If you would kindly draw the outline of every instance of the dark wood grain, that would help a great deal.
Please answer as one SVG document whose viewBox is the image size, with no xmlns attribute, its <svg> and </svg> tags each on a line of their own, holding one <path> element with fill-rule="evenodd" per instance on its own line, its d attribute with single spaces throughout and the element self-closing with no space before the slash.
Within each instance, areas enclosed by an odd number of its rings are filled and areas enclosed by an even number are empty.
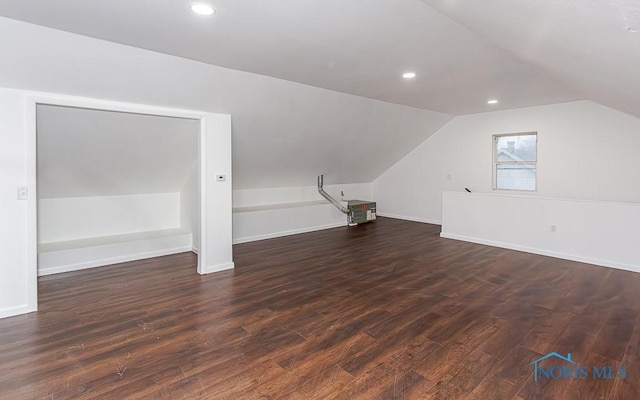
<svg viewBox="0 0 640 400">
<path fill-rule="evenodd" d="M 439 238 L 439 226 L 382 218 L 375 223 L 243 244 L 234 246 L 235 270 L 200 276 L 195 271 L 196 256 L 188 253 L 39 278 L 40 312 L 0 320 L 0 399 L 468 399 L 640 399 L 640 274 Z M 625 366 L 628 376 L 625 380 L 547 380 L 533 382 L 531 361 L 551 351 L 569 353 L 577 363 Z"/>
</svg>

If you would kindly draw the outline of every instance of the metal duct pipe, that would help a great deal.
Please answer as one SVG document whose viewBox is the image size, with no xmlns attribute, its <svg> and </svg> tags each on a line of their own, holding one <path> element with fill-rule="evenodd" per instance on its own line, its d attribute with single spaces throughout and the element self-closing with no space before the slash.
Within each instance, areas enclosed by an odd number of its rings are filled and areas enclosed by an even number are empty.
<svg viewBox="0 0 640 400">
<path fill-rule="evenodd" d="M 339 202 L 323 190 L 323 175 L 319 175 L 317 178 L 317 184 L 318 192 L 326 199 L 342 212 L 342 213 L 347 214 L 349 213 L 349 210 Z"/>
</svg>

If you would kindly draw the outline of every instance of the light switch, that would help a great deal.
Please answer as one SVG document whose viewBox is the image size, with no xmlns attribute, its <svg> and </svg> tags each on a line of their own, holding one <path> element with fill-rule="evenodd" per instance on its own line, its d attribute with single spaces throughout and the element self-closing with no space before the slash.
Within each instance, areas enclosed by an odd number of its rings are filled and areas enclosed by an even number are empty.
<svg viewBox="0 0 640 400">
<path fill-rule="evenodd" d="M 18 187 L 17 192 L 17 199 L 20 200 L 27 200 L 28 196 L 28 188 L 26 187 Z"/>
</svg>

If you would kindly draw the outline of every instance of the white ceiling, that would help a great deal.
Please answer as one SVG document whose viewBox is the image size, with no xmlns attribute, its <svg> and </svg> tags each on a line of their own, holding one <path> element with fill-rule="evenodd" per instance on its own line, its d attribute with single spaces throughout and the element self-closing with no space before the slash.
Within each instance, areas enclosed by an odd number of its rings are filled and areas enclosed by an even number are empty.
<svg viewBox="0 0 640 400">
<path fill-rule="evenodd" d="M 84 196 L 99 196 L 153 193 L 166 193 L 179 192 L 197 162 L 197 137 L 199 130 L 199 121 L 184 119 L 44 105 L 37 105 L 38 198 L 62 198 Z"/>
<path fill-rule="evenodd" d="M 233 184 L 236 189 L 311 185 L 320 172 L 332 183 L 370 182 L 449 121 L 455 115 L 582 99 L 589 99 L 640 117 L 640 31 L 639 0 L 547 0 L 525 1 L 501 0 L 361 0 L 340 1 L 284 0 L 273 2 L 242 0 L 211 0 L 219 11 L 211 18 L 198 17 L 187 10 L 189 1 L 119 0 L 1 0 L 0 20 L 0 86 L 231 114 L 233 126 Z M 399 75 L 410 68 L 419 74 L 414 81 L 403 81 Z M 486 104 L 487 99 L 496 97 L 501 102 L 493 107 Z M 22 23 L 17 19 L 57 29 Z"/>
<path fill-rule="evenodd" d="M 133 103 L 228 114 L 232 115 L 233 143 L 233 189 L 288 187 L 314 185 L 317 174 L 324 173 L 327 183 L 359 183 L 372 181 L 451 119 L 450 115 L 360 97 L 256 74 L 229 69 L 26 23 L 0 17 L 0 38 L 12 38 L 0 41 L 0 87 L 55 93 Z"/>
<path fill-rule="evenodd" d="M 478 34 L 487 30 L 483 25 L 486 20 L 490 30 L 498 24 L 506 28 L 496 32 L 518 47 L 519 38 L 533 35 L 539 30 L 538 21 L 532 26 L 520 11 L 524 2 L 477 1 L 361 0 L 281 0 L 272 2 L 249 0 L 210 0 L 217 10 L 213 17 L 196 16 L 187 9 L 191 1 L 118 0 L 3 0 L 0 4 L 0 15 L 41 25 L 244 71 L 248 71 L 371 98 L 455 115 L 568 101 L 583 98 L 588 91 L 568 87 L 563 75 L 549 72 L 546 64 L 532 61 L 490 35 Z M 412 81 L 403 81 L 399 75 L 408 70 L 417 71 L 418 77 Z M 544 13 L 555 13 L 555 1 L 541 1 Z M 501 99 L 499 105 L 489 106 L 485 102 L 491 98 Z M 425 3 L 443 8 L 444 14 Z M 521 23 L 508 25 L 514 18 Z M 459 23 L 457 17 L 472 30 Z"/>
<path fill-rule="evenodd" d="M 532 66 L 544 71 L 551 78 L 563 83 L 585 98 L 598 102 L 640 118 L 640 0 L 547 0 L 525 1 L 501 0 L 423 0 L 429 5 L 468 28 L 479 36 L 507 50 Z"/>
</svg>

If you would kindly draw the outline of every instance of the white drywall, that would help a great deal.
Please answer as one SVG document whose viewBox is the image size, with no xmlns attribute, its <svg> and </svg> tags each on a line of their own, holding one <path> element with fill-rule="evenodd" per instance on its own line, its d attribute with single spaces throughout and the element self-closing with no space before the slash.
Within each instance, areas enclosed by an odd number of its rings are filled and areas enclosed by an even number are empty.
<svg viewBox="0 0 640 400">
<path fill-rule="evenodd" d="M 17 200 L 16 192 L 18 186 L 26 186 L 27 179 L 26 172 L 25 149 L 25 114 L 23 98 L 18 91 L 0 90 L 0 233 L 0 318 L 29 311 L 27 282 L 29 278 L 29 272 L 27 268 L 27 200 Z"/>
<path fill-rule="evenodd" d="M 181 228 L 192 233 L 193 243 L 193 248 L 197 253 L 200 248 L 200 205 L 199 198 L 198 175 L 198 164 L 194 163 L 188 176 L 180 192 L 180 224 Z"/>
<path fill-rule="evenodd" d="M 375 180 L 373 186 L 379 214 L 436 223 L 441 220 L 441 191 L 463 191 L 466 186 L 474 192 L 489 193 L 501 191 L 492 191 L 492 134 L 537 131 L 538 137 L 537 192 L 530 195 L 556 198 L 624 202 L 640 202 L 640 158 L 637 153 L 640 148 L 640 119 L 588 101 L 560 104 L 456 117 L 440 130 Z"/>
<path fill-rule="evenodd" d="M 206 133 L 201 151 L 200 161 L 207 169 L 207 173 L 200 178 L 207 181 L 206 202 L 200 205 L 201 211 L 206 210 L 206 225 L 202 239 L 206 244 L 205 264 L 198 266 L 198 272 L 205 273 L 233 267 L 232 255 L 231 154 L 231 117 L 227 115 L 137 105 L 129 103 L 107 103 L 84 98 L 67 97 L 53 94 L 37 93 L 5 89 L 0 89 L 0 153 L 2 165 L 0 179 L 0 198 L 2 206 L 0 210 L 0 261 L 0 318 L 36 310 L 37 300 L 36 217 L 35 130 L 35 102 L 58 103 L 76 106 L 91 104 L 98 108 L 102 106 L 120 111 L 175 115 L 186 118 L 203 118 Z M 17 187 L 29 187 L 29 197 L 26 201 L 17 199 Z M 215 183 L 215 174 L 208 171 L 227 174 L 227 182 Z"/>
<path fill-rule="evenodd" d="M 233 115 L 233 161 L 235 189 L 288 187 L 313 184 L 316 174 L 323 173 L 329 182 L 340 183 L 370 182 L 450 119 L 450 115 L 378 101 L 260 75 L 217 67 L 198 62 L 72 34 L 0 17 L 0 37 L 12 39 L 0 41 L 0 86 L 194 110 L 223 113 Z"/>
<path fill-rule="evenodd" d="M 347 225 L 347 217 L 319 194 L 316 186 L 309 186 L 244 190 L 233 190 L 233 197 L 234 212 L 233 217 L 233 243 L 241 243 L 342 226 Z M 368 200 L 375 201 L 372 194 L 372 184 L 362 184 L 324 185 L 323 189 L 337 200 Z"/>
<path fill-rule="evenodd" d="M 240 207 L 303 202 L 325 200 L 318 192 L 316 184 L 312 186 L 307 186 L 276 188 L 233 190 L 233 208 Z M 370 183 L 354 184 L 327 184 L 325 179 L 324 190 L 338 200 L 373 200 L 372 186 Z"/>
<path fill-rule="evenodd" d="M 233 268 L 232 227 L 232 158 L 231 151 L 232 145 L 231 116 L 220 114 L 207 114 L 204 121 L 206 133 L 204 143 L 200 142 L 200 152 L 205 156 L 200 158 L 200 164 L 204 163 L 205 176 L 201 172 L 198 177 L 201 182 L 201 187 L 206 187 L 206 202 L 200 202 L 200 218 L 205 224 L 205 229 L 201 229 L 200 243 L 206 243 L 205 263 L 197 268 L 200 273 L 210 273 Z M 216 180 L 216 176 L 220 174 L 225 175 L 225 180 L 221 182 Z M 200 251 L 200 260 L 205 252 Z"/>
<path fill-rule="evenodd" d="M 255 209 L 251 211 L 234 211 L 233 216 L 233 243 L 241 243 L 308 232 L 347 225 L 347 216 L 328 203 L 303 204 L 305 203 L 292 204 L 288 207 L 279 208 Z"/>
<path fill-rule="evenodd" d="M 475 193 L 443 192 L 442 237 L 451 238 L 502 247 L 600 265 L 640 272 L 640 253 L 637 248 L 640 235 L 640 204 L 570 200 L 521 196 Z"/>
<path fill-rule="evenodd" d="M 179 192 L 197 157 L 197 137 L 200 129 L 198 120 L 80 108 L 45 105 L 37 105 L 38 198 L 65 198 L 85 196 L 111 196 L 118 195 Z"/>
<path fill-rule="evenodd" d="M 38 225 L 39 243 L 58 242 L 104 236 L 119 235 L 138 232 L 172 229 L 180 227 L 181 223 L 181 193 L 160 193 L 135 195 L 39 199 L 38 216 Z"/>
<path fill-rule="evenodd" d="M 38 264 L 38 275 L 41 276 L 90 268 L 184 252 L 191 251 L 192 247 L 192 234 L 182 229 L 169 229 L 94 238 L 44 244 L 39 245 Z"/>
</svg>

